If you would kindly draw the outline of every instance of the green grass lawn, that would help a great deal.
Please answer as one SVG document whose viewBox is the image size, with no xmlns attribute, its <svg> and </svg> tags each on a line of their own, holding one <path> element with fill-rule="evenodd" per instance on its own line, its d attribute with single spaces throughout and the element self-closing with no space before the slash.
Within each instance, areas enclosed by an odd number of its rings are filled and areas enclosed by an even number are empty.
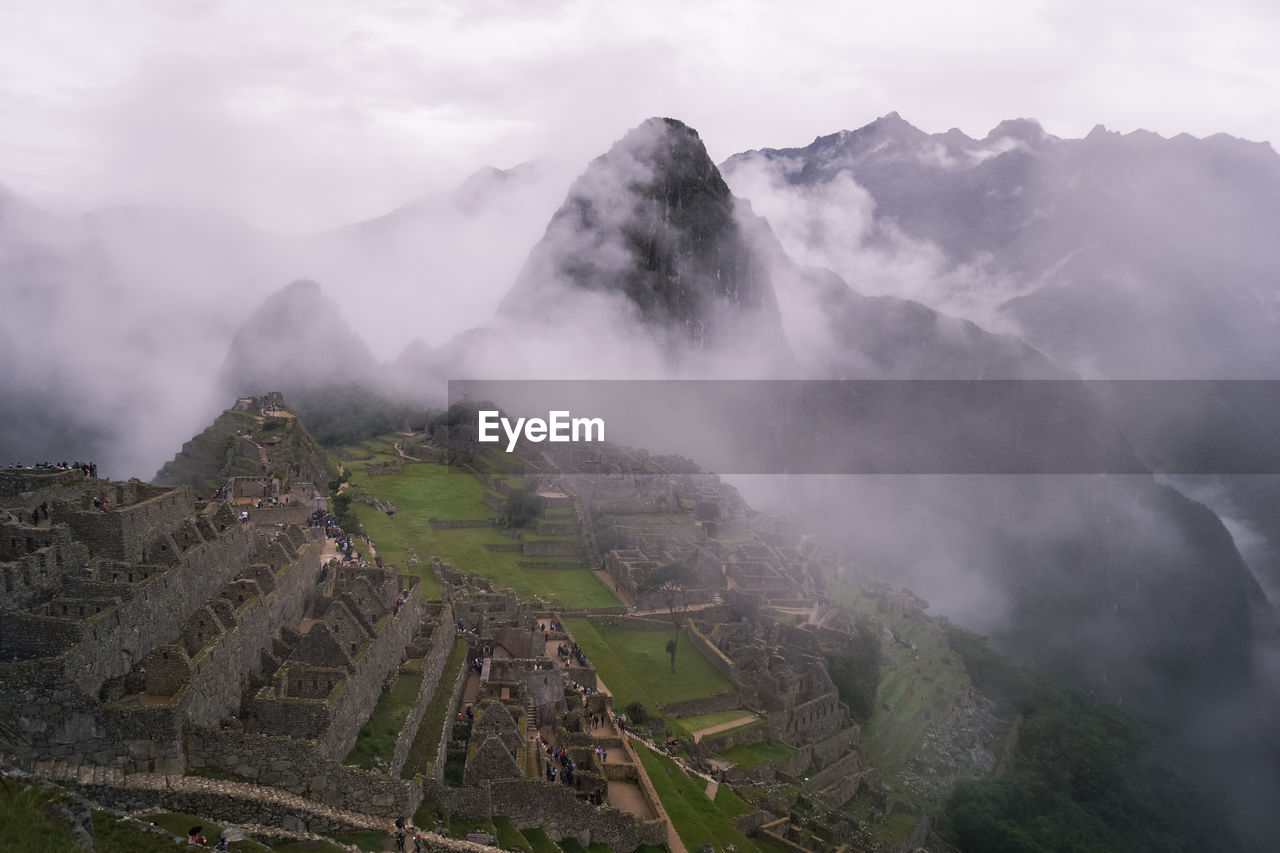
<svg viewBox="0 0 1280 853">
<path fill-rule="evenodd" d="M 471 832 L 484 832 L 496 838 L 497 831 L 492 821 L 487 818 L 461 818 L 450 820 L 448 835 L 452 838 L 462 839 Z"/>
<path fill-rule="evenodd" d="M 687 850 L 698 850 L 703 843 L 711 843 L 720 851 L 732 844 L 740 851 L 755 851 L 759 849 L 754 842 L 734 826 L 731 821 L 733 817 L 751 811 L 751 806 L 738 797 L 727 784 L 720 786 L 714 801 L 706 797 L 706 781 L 700 777 L 687 775 L 672 759 L 651 750 L 641 743 L 635 742 L 635 748 L 663 806 Z"/>
<path fill-rule="evenodd" d="M 561 853 L 561 849 L 541 828 L 536 827 L 528 829 L 521 830 L 521 833 L 529 843 L 534 853 Z"/>
<path fill-rule="evenodd" d="M 751 712 L 741 709 L 732 709 L 730 710 L 680 718 L 680 724 L 691 731 L 696 731 L 736 720 L 740 718 L 751 716 Z"/>
<path fill-rule="evenodd" d="M 432 770 L 437 754 L 445 716 L 458 672 L 465 663 L 467 645 L 462 639 L 456 639 L 443 668 L 440 679 L 425 712 L 401 773 L 402 778 L 410 779 L 420 774 L 427 774 Z M 451 630 L 450 626 L 443 626 L 438 630 Z"/>
<path fill-rule="evenodd" d="M 766 740 L 757 743 L 736 745 L 718 754 L 744 768 L 751 768 L 766 763 L 785 759 L 796 751 L 786 743 L 770 740 Z"/>
<path fill-rule="evenodd" d="M 670 658 L 664 647 L 672 637 L 672 632 L 634 629 L 605 625 L 594 625 L 584 618 L 567 618 L 565 623 L 614 697 L 614 708 L 622 709 L 633 701 L 638 701 L 652 713 L 657 713 L 657 702 L 671 702 L 706 697 L 719 693 L 733 692 L 734 688 L 684 636 L 678 644 L 675 673 L 671 673 Z"/>
<path fill-rule="evenodd" d="M 390 764 L 395 747 L 396 740 L 421 688 L 423 677 L 420 670 L 416 672 L 402 670 L 392 690 L 382 692 L 372 714 L 360 730 L 355 743 L 345 762 L 369 769 L 373 769 L 375 757 Z"/>
<path fill-rule="evenodd" d="M 619 599 L 587 569 L 525 569 L 516 564 L 521 561 L 538 562 L 540 558 L 526 558 L 521 553 L 488 551 L 486 544 L 514 544 L 518 541 L 501 533 L 496 527 L 435 530 L 426 521 L 431 517 L 447 520 L 492 519 L 495 513 L 484 502 L 485 486 L 475 476 L 459 468 L 423 463 L 406 464 L 400 473 L 371 476 L 352 463 L 352 493 L 365 493 L 394 502 L 398 511 L 391 517 L 363 503 L 353 504 L 353 510 L 384 560 L 399 566 L 402 571 L 417 573 L 423 580 L 423 594 L 428 598 L 439 598 L 441 588 L 429 569 L 430 556 L 435 555 L 464 571 L 476 573 L 493 581 L 498 588 L 510 587 L 523 599 L 541 597 L 565 607 L 614 606 Z M 545 537 L 529 532 L 532 541 L 577 541 L 577 537 Z M 420 566 L 408 567 L 408 554 L 411 549 L 421 560 Z M 572 558 L 545 558 L 548 563 Z"/>
<path fill-rule="evenodd" d="M 223 825 L 200 817 L 183 813 L 162 813 L 148 816 L 147 819 L 176 836 L 186 840 L 188 828 L 200 826 L 202 835 L 208 839 L 210 848 L 215 847 Z M 232 853 L 259 853 L 272 849 L 262 844 L 252 840 L 232 842 L 229 846 Z"/>
<path fill-rule="evenodd" d="M 668 730 L 674 736 L 684 739 L 691 739 L 697 731 L 727 722 L 750 717 L 750 713 L 741 709 L 735 709 L 729 711 L 706 714 L 693 717 L 678 718 L 668 717 L 667 722 Z M 714 736 L 735 732 L 751 726 L 760 726 L 764 724 L 763 719 L 756 717 L 738 726 L 718 732 Z"/>
<path fill-rule="evenodd" d="M 329 836 L 341 845 L 355 845 L 360 851 L 381 851 L 385 849 L 388 838 L 386 834 L 374 831 L 365 831 L 367 832 L 330 833 Z"/>
<path fill-rule="evenodd" d="M 66 799 L 64 793 L 50 786 L 34 786 L 11 779 L 0 791 L 0 850 L 25 853 L 29 851 L 60 851 L 77 849 L 66 826 L 51 816 L 48 810 L 51 804 Z M 93 841 L 97 853 L 174 853 L 191 849 L 186 840 L 187 829 L 200 825 L 211 850 L 216 844 L 223 825 L 194 815 L 178 813 L 157 814 L 144 819 L 163 830 L 149 829 L 134 821 L 125 819 L 105 810 L 92 809 Z M 342 853 L 344 848 L 328 842 L 274 842 L 269 846 L 254 840 L 231 842 L 230 849 L 234 853 L 288 853 Z"/>
<path fill-rule="evenodd" d="M 504 849 L 523 851 L 527 853 L 533 853 L 533 848 L 529 842 L 514 825 L 509 818 L 500 816 L 493 819 L 496 835 L 497 844 Z"/>
<path fill-rule="evenodd" d="M 330 841 L 313 841 L 295 840 L 297 841 L 277 842 L 273 843 L 271 850 L 275 853 L 346 853 L 346 849 Z"/>
<path fill-rule="evenodd" d="M 343 465 L 345 470 L 364 472 L 364 463 L 375 459 L 388 460 L 394 460 L 398 458 L 393 446 L 400 440 L 400 436 L 388 435 L 382 435 L 357 444 L 338 447 L 335 452 L 336 457 Z"/>
</svg>

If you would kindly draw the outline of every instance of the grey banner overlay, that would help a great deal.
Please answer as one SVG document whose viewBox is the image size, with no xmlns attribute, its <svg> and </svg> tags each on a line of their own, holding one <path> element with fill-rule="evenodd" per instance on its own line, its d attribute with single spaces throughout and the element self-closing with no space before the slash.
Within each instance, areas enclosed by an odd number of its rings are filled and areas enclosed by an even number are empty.
<svg viewBox="0 0 1280 853">
<path fill-rule="evenodd" d="M 726 474 L 1132 474 L 1280 474 L 1280 380 L 1207 381 L 829 380 L 582 380 L 450 380 L 450 403 L 491 401 L 510 418 L 546 417 L 554 410 L 604 420 L 606 441 L 648 451 L 690 457 L 704 469 Z M 555 451 L 599 445 L 541 443 L 531 448 L 522 437 L 521 449 Z M 575 454 L 556 452 L 558 463 L 571 473 Z M 493 448 L 505 452 L 506 435 Z"/>
</svg>

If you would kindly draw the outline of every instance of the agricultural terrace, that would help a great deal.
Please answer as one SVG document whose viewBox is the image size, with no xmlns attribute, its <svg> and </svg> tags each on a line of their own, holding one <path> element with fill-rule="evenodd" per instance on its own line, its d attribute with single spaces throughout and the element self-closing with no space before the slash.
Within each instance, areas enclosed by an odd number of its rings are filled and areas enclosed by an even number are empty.
<svg viewBox="0 0 1280 853">
<path fill-rule="evenodd" d="M 478 477 L 460 468 L 428 463 L 406 462 L 397 472 L 368 474 L 369 462 L 389 462 L 397 459 L 388 439 L 379 439 L 343 450 L 350 458 L 343 464 L 350 477 L 347 493 L 392 502 L 397 511 L 391 516 L 357 499 L 351 507 L 383 559 L 423 578 L 423 595 L 438 599 L 441 590 L 430 569 L 430 558 L 434 555 L 466 572 L 473 572 L 492 581 L 497 588 L 511 587 L 520 598 L 531 601 L 540 599 L 557 608 L 614 606 L 619 603 L 612 590 L 600 581 L 581 558 L 525 556 L 517 551 L 493 551 L 487 545 L 510 547 L 522 541 L 506 534 L 497 526 L 434 529 L 427 519 L 482 521 L 492 520 L 497 514 L 485 501 L 486 492 L 497 498 Z M 521 532 L 524 541 L 580 543 L 580 537 L 538 534 L 533 528 Z M 570 523 L 575 519 L 570 509 L 548 509 L 543 521 Z"/>
<path fill-rule="evenodd" d="M 565 618 L 565 625 L 594 666 L 601 680 L 614 698 L 614 707 L 621 710 L 632 702 L 639 702 L 651 713 L 657 713 L 657 704 L 703 698 L 722 693 L 734 693 L 734 687 L 685 636 L 678 644 L 675 673 L 671 671 L 670 658 L 665 646 L 674 634 L 668 630 L 652 630 L 593 624 L 584 618 Z"/>
</svg>

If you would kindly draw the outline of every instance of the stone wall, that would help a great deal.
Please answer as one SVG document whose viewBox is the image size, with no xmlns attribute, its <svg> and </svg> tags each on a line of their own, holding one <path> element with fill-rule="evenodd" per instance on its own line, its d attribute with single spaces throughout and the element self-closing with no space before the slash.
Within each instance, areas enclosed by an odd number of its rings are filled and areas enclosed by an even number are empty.
<svg viewBox="0 0 1280 853">
<path fill-rule="evenodd" d="M 292 524 L 305 525 L 312 511 L 311 507 L 304 503 L 257 508 L 246 507 L 251 521 L 260 525 L 288 525 Z"/>
<path fill-rule="evenodd" d="M 659 631 L 663 630 L 672 631 L 672 624 L 669 619 L 665 620 L 659 617 L 632 616 L 623 614 L 616 615 L 599 615 L 591 616 L 589 621 L 594 625 L 609 625 L 631 629 L 652 630 Z"/>
<path fill-rule="evenodd" d="M 469 664 L 473 657 L 473 652 L 469 652 L 455 679 L 441 734 L 435 761 L 432 771 L 431 778 L 437 782 L 441 782 L 444 777 L 444 768 L 447 758 L 448 744 L 451 738 L 454 722 L 456 718 L 456 711 L 459 706 L 470 671 Z"/>
<path fill-rule="evenodd" d="M 167 642 L 179 635 L 189 615 L 214 596 L 247 565 L 249 550 L 249 532 L 241 528 L 232 528 L 222 534 L 219 540 L 196 545 L 183 554 L 177 565 L 151 576 L 137 587 L 134 596 L 114 607 L 107 618 L 98 618 L 83 643 L 70 650 L 65 660 L 66 670 L 79 676 L 86 692 L 96 694 L 106 679 L 124 675 L 156 645 Z"/>
<path fill-rule="evenodd" d="M 238 676 L 257 664 L 256 616 L 220 635 L 229 645 L 207 645 L 191 664 L 200 671 L 195 690 L 183 689 L 159 711 L 120 703 L 107 708 L 98 700 L 106 684 L 117 698 L 132 669 L 157 647 L 171 644 L 180 634 L 190 614 L 218 596 L 230 580 L 248 566 L 251 532 L 237 525 L 185 550 L 176 564 L 169 567 L 141 567 L 127 597 L 81 622 L 63 620 L 56 630 L 78 633 L 80 640 L 53 659 L 32 660 L 31 672 L 12 663 L 0 668 L 0 715 L 16 720 L 22 736 L 19 757 L 39 754 L 130 769 L 181 771 L 182 759 L 174 712 L 178 707 L 207 718 L 218 714 L 239 696 Z"/>
<path fill-rule="evenodd" d="M 103 488 L 110 507 L 106 512 L 90 507 L 73 508 L 70 504 L 54 503 L 58 518 L 68 523 L 76 539 L 85 543 L 92 554 L 134 562 L 143 561 L 145 547 L 159 536 L 175 528 L 194 513 L 194 496 L 188 487 L 160 489 L 142 484 L 125 483 Z M 130 498 L 142 498 L 135 503 L 129 503 Z"/>
<path fill-rule="evenodd" d="M 585 846 L 598 843 L 607 845 L 612 850 L 628 853 L 640 845 L 665 845 L 667 828 L 664 820 L 640 820 L 611 806 L 595 806 L 577 798 L 576 792 L 566 786 L 537 780 L 498 780 L 475 788 L 451 788 L 435 782 L 423 782 L 424 797 L 440 800 L 452 817 L 484 819 L 505 815 L 519 829 L 543 827 L 554 840 L 572 837 Z"/>
<path fill-rule="evenodd" d="M 470 519 L 466 520 L 444 520 L 432 517 L 428 518 L 428 522 L 431 527 L 438 530 L 443 529 L 486 528 L 495 527 L 493 522 L 489 520 Z"/>
<path fill-rule="evenodd" d="M 829 808 L 839 808 L 855 796 L 860 788 L 864 780 L 864 772 L 855 772 L 837 779 L 814 795 Z"/>
<path fill-rule="evenodd" d="M 364 832 L 369 830 L 365 820 L 358 824 L 343 819 L 343 815 L 318 806 L 315 810 L 301 810 L 291 804 L 238 795 L 235 791 L 123 788 L 107 785 L 61 782 L 66 786 L 76 791 L 95 803 L 121 812 L 138 812 L 150 809 L 198 815 L 226 824 L 255 824 L 317 834 Z M 394 826 L 388 818 L 386 832 Z"/>
<path fill-rule="evenodd" d="M 703 653 L 717 670 L 721 674 L 732 682 L 736 687 L 740 687 L 740 677 L 733 662 L 708 638 L 691 622 L 691 621 L 687 621 L 684 627 L 689 640 Z"/>
<path fill-rule="evenodd" d="M 627 608 L 622 605 L 573 608 L 561 608 L 551 615 L 558 615 L 562 617 L 592 617 L 606 615 L 621 615 L 627 613 Z M 542 614 L 538 616 L 539 620 L 543 618 Z"/>
<path fill-rule="evenodd" d="M 390 774 L 398 778 L 407 758 L 427 707 L 438 689 L 443 689 L 444 685 L 439 684 L 445 664 L 455 641 L 453 626 L 454 621 L 451 609 L 446 603 L 431 635 L 431 648 L 424 662 L 422 685 L 413 705 L 398 735 L 390 765 Z"/>
<path fill-rule="evenodd" d="M 358 661 L 355 673 L 348 677 L 344 688 L 332 703 L 330 723 L 320 743 L 323 753 L 336 758 L 344 757 L 354 745 L 360 727 L 368 717 L 375 705 L 383 683 L 389 674 L 400 665 L 404 651 L 420 624 L 424 604 L 419 584 L 410 589 L 410 597 L 396 615 L 385 616 L 375 627 L 375 636 Z"/>
<path fill-rule="evenodd" d="M 420 802 L 420 787 L 395 777 L 344 765 L 322 754 L 313 741 L 188 725 L 184 737 L 188 764 L 192 769 L 209 768 L 224 772 L 249 782 L 281 789 L 332 807 L 392 818 L 411 815 Z"/>
<path fill-rule="evenodd" d="M 709 752 L 720 752 L 738 745 L 757 743 L 768 738 L 768 729 L 764 719 L 760 721 L 742 726 L 736 729 L 713 735 L 704 736 L 700 742 L 705 750 Z"/>
<path fill-rule="evenodd" d="M 575 541 L 524 541 L 522 550 L 523 556 L 582 556 L 585 552 L 581 542 Z"/>
<path fill-rule="evenodd" d="M 792 711 L 786 739 L 809 741 L 826 738 L 834 731 L 844 727 L 848 722 L 847 708 L 840 702 L 836 693 L 832 692 L 796 706 Z"/>
<path fill-rule="evenodd" d="M 660 704 L 664 713 L 677 717 L 695 716 L 704 714 L 730 710 L 740 707 L 740 702 L 737 693 L 722 693 L 708 697 Z"/>
<path fill-rule="evenodd" d="M 853 751 L 811 776 L 805 784 L 805 788 L 810 791 L 819 791 L 831 784 L 842 779 L 854 776 L 862 769 L 862 758 L 858 752 Z"/>
<path fill-rule="evenodd" d="M 559 561 L 529 561 L 517 560 L 516 564 L 519 568 L 526 569 L 550 569 L 579 570 L 587 567 L 586 561 L 582 558 Z"/>
<path fill-rule="evenodd" d="M 812 745 L 814 761 L 820 768 L 824 768 L 844 755 L 858 744 L 860 731 L 858 725 L 838 732 Z"/>
<path fill-rule="evenodd" d="M 45 492 L 46 490 L 81 489 L 94 484 L 104 486 L 107 482 L 102 479 L 88 479 L 81 469 L 66 470 L 7 468 L 0 472 L 0 499 L 7 500 L 17 498 L 28 492 Z"/>
<path fill-rule="evenodd" d="M 303 546 L 296 560 L 274 573 L 275 589 L 265 595 L 250 598 L 236 610 L 236 625 L 221 635 L 192 659 L 192 676 L 181 701 L 185 719 L 195 723 L 210 723 L 223 716 L 234 714 L 239 709 L 242 686 L 247 675 L 260 669 L 260 649 L 269 648 L 280 627 L 297 625 L 303 615 L 308 592 L 313 590 L 319 573 L 322 545 L 316 540 Z"/>
<path fill-rule="evenodd" d="M 484 547 L 490 552 L 501 553 L 524 553 L 524 546 L 520 543 L 485 543 Z"/>
<path fill-rule="evenodd" d="M 536 527 L 536 531 L 539 535 L 558 536 L 572 536 L 580 534 L 578 523 L 551 522 L 539 522 Z"/>
</svg>

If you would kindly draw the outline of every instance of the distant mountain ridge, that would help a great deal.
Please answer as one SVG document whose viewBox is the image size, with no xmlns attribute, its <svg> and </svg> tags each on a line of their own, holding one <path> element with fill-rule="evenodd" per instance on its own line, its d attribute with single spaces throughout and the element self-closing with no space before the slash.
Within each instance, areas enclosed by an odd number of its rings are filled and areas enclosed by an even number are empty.
<svg viewBox="0 0 1280 853">
<path fill-rule="evenodd" d="M 975 264 L 993 278 L 1013 279 L 1022 291 L 1011 298 L 992 290 L 992 308 L 1019 326 L 1028 342 L 1067 367 L 1114 378 L 1262 378 L 1280 375 L 1280 284 L 1274 274 L 1280 258 L 1280 158 L 1268 143 L 1249 142 L 1220 134 L 1199 140 L 1183 133 L 1168 140 L 1145 130 L 1122 135 L 1099 126 L 1082 139 L 1060 139 L 1029 118 L 1002 122 L 983 139 L 975 140 L 956 130 L 929 135 L 892 113 L 858 129 L 822 136 L 801 148 L 764 149 L 732 155 L 722 165 L 731 185 L 743 169 L 767 165 L 785 186 L 811 189 L 830 185 L 844 173 L 866 190 L 874 204 L 874 225 L 865 239 L 872 250 L 894 229 L 941 249 L 948 264 Z"/>
</svg>

